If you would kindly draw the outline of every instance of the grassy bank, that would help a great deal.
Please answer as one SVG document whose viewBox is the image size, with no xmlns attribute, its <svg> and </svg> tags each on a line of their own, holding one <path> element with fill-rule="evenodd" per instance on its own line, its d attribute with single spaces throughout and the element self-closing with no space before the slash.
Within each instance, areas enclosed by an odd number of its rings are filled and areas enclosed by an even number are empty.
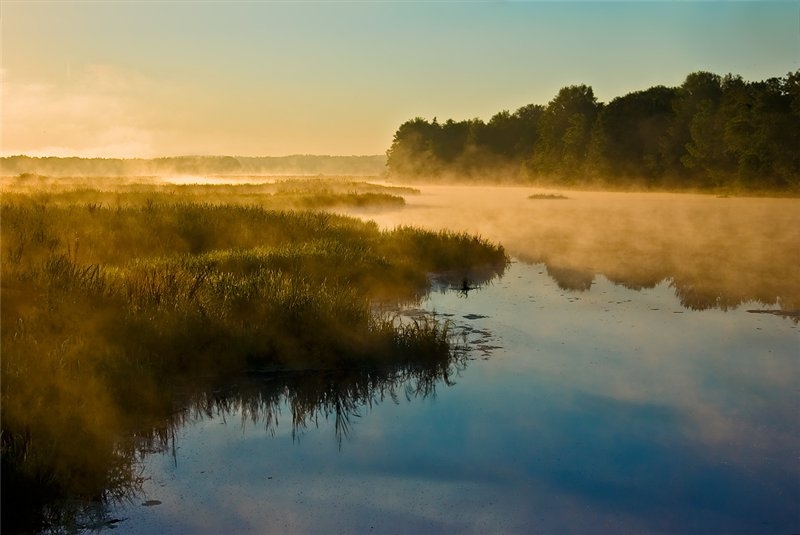
<svg viewBox="0 0 800 535">
<path fill-rule="evenodd" d="M 204 183 L 201 177 L 187 177 L 188 183 L 170 183 L 156 177 L 131 177 L 122 179 L 113 177 L 54 177 L 32 174 L 24 174 L 14 177 L 0 177 L 0 188 L 6 196 L 18 194 L 35 197 L 43 202 L 63 204 L 116 207 L 139 207 L 149 204 L 171 204 L 179 202 L 237 205 L 250 205 L 274 209 L 318 209 L 342 206 L 377 207 L 399 207 L 405 204 L 402 195 L 412 195 L 420 192 L 413 188 L 376 184 L 345 177 L 303 177 L 272 179 L 268 177 L 242 177 L 235 182 L 218 184 Z"/>
<path fill-rule="evenodd" d="M 375 224 L 322 212 L 268 210 L 251 203 L 225 203 L 211 192 L 213 203 L 175 194 L 168 203 L 153 192 L 141 202 L 120 193 L 123 202 L 87 201 L 87 192 L 11 193 L 4 195 L 0 213 L 2 221 L 2 442 L 3 526 L 8 527 L 14 511 L 60 498 L 100 499 L 129 479 L 133 461 L 119 441 L 126 433 L 174 412 L 180 392 L 196 392 L 249 370 L 334 370 L 448 362 L 451 357 L 448 326 L 427 320 L 401 325 L 391 316 L 376 313 L 376 304 L 409 299 L 426 290 L 429 273 L 449 271 L 456 277 L 474 277 L 480 267 L 488 274 L 501 273 L 507 260 L 502 248 L 465 234 L 428 232 L 409 227 L 381 232 Z"/>
</svg>

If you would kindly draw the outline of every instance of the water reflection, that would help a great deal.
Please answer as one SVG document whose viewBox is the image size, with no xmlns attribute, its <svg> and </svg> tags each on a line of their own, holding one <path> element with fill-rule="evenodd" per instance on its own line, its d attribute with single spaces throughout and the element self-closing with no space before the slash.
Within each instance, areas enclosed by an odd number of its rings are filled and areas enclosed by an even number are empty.
<svg viewBox="0 0 800 535">
<path fill-rule="evenodd" d="M 720 205 L 692 200 L 677 206 L 670 197 L 629 205 L 610 193 L 611 204 L 576 193 L 555 208 L 516 206 L 504 190 L 508 213 L 489 197 L 469 193 L 487 204 L 478 206 L 465 197 L 457 212 L 445 206 L 411 206 L 402 222 L 477 231 L 503 244 L 524 263 L 514 264 L 503 279 L 477 293 L 474 275 L 458 273 L 437 281 L 424 308 L 459 323 L 481 349 L 483 357 L 465 368 L 465 353 L 421 371 L 413 367 L 289 373 L 258 373 L 188 396 L 187 409 L 173 415 L 166 426 L 142 432 L 134 450 L 163 452 L 147 456 L 147 498 L 163 505 L 142 508 L 139 502 L 104 520 L 130 516 L 120 530 L 161 532 L 316 531 L 338 526 L 343 531 L 440 532 L 707 533 L 795 532 L 800 523 L 796 498 L 799 494 L 797 324 L 770 315 L 795 311 L 800 293 L 796 279 L 798 216 L 791 202 L 768 200 Z M 230 429 L 262 428 L 275 439 L 266 441 Z M 448 204 L 459 204 L 458 191 L 448 193 Z M 450 384 L 460 372 L 459 388 L 436 388 Z M 767 304 L 770 314 L 747 314 Z M 425 402 L 394 405 L 404 397 Z M 658 213 L 659 225 L 647 217 Z"/>
<path fill-rule="evenodd" d="M 457 322 L 481 351 L 460 374 L 458 387 L 444 389 L 416 404 L 374 403 L 406 392 L 398 383 L 385 394 L 364 395 L 362 388 L 330 388 L 331 376 L 316 375 L 317 393 L 287 395 L 287 378 L 269 378 L 279 386 L 253 409 L 222 389 L 196 405 L 198 424 L 184 428 L 178 464 L 167 457 L 148 457 L 149 495 L 165 504 L 156 508 L 132 507 L 123 511 L 131 520 L 122 530 L 225 532 L 230 531 L 343 532 L 748 533 L 793 533 L 800 528 L 798 442 L 798 325 L 767 314 L 750 314 L 746 310 L 792 311 L 800 301 L 800 282 L 796 280 L 800 219 L 795 200 L 747 199 L 574 193 L 559 203 L 531 203 L 527 188 L 427 188 L 402 211 L 368 215 L 387 227 L 403 223 L 476 232 L 502 243 L 517 259 L 503 278 L 475 293 L 473 279 L 458 274 L 438 283 L 420 308 Z M 253 421 L 275 436 L 269 442 L 219 423 L 231 418 L 250 428 Z M 290 432 L 276 424 L 284 413 L 291 419 Z M 354 438 L 338 449 L 355 427 Z M 213 477 L 197 476 L 216 469 Z"/>
<path fill-rule="evenodd" d="M 361 416 L 363 411 L 387 400 L 398 403 L 401 397 L 408 401 L 417 398 L 424 399 L 435 395 L 439 386 L 453 386 L 453 378 L 466 366 L 467 352 L 462 348 L 453 351 L 450 358 L 434 362 L 426 361 L 397 366 L 293 372 L 253 373 L 221 388 L 197 394 L 185 409 L 191 420 L 207 418 L 227 418 L 235 414 L 241 415 L 242 421 L 263 426 L 267 434 L 274 436 L 284 409 L 289 408 L 292 438 L 297 439 L 311 426 L 318 427 L 321 420 L 332 421 L 335 439 L 339 446 L 349 436 L 353 420 Z M 187 422 L 182 418 L 177 424 L 181 426 Z"/>
<path fill-rule="evenodd" d="M 381 381 L 343 379 L 341 387 L 330 387 L 336 375 L 312 374 L 313 391 L 306 396 L 304 386 L 290 387 L 293 377 L 247 377 L 229 393 L 222 388 L 199 399 L 180 434 L 177 462 L 168 455 L 147 457 L 147 498 L 164 502 L 159 507 L 131 507 L 118 513 L 130 519 L 119 531 L 190 532 L 215 533 L 225 531 L 456 533 L 793 533 L 800 527 L 797 402 L 797 325 L 766 314 L 713 310 L 684 312 L 667 283 L 635 292 L 598 275 L 588 292 L 567 292 L 554 283 L 545 266 L 514 262 L 503 278 L 464 299 L 456 281 L 445 283 L 419 307 L 450 319 L 471 336 L 472 347 L 485 346 L 487 359 L 478 358 L 448 374 L 445 384 L 458 372 L 457 388 L 423 389 L 415 403 L 391 403 L 407 394 L 400 383 L 369 396 L 363 386 Z M 277 384 L 264 390 L 263 381 Z M 251 410 L 247 400 L 259 400 Z"/>
<path fill-rule="evenodd" d="M 728 310 L 753 301 L 785 311 L 800 310 L 800 277 L 796 277 L 800 258 L 800 202 L 796 199 L 754 198 L 717 198 L 706 195 L 570 191 L 568 199 L 557 202 L 543 202 L 530 199 L 533 188 L 509 187 L 424 186 L 421 195 L 408 196 L 406 208 L 367 216 L 388 228 L 401 224 L 411 224 L 432 229 L 445 228 L 479 234 L 503 244 L 510 255 L 530 264 L 543 263 L 562 289 L 586 291 L 597 274 L 629 289 L 650 289 L 663 282 L 669 283 L 682 305 L 691 310 L 719 309 Z"/>
<path fill-rule="evenodd" d="M 334 439 L 340 448 L 350 435 L 353 422 L 378 404 L 388 401 L 394 403 L 434 397 L 440 387 L 453 386 L 455 377 L 465 368 L 469 357 L 466 346 L 452 333 L 452 350 L 439 358 L 407 359 L 403 362 L 350 368 L 291 371 L 254 371 L 238 378 L 228 378 L 215 388 L 197 388 L 184 383 L 178 409 L 165 419 L 141 427 L 116 445 L 111 465 L 97 458 L 93 471 L 109 473 L 106 487 L 98 488 L 96 497 L 52 502 L 6 525 L 10 532 L 26 531 L 35 525 L 44 532 L 96 530 L 115 528 L 125 518 L 112 512 L 121 506 L 160 505 L 158 500 L 144 500 L 141 460 L 154 454 L 167 454 L 174 463 L 178 462 L 176 441 L 182 430 L 196 426 L 206 420 L 226 421 L 238 417 L 242 426 L 249 424 L 263 427 L 266 434 L 274 437 L 283 418 L 288 417 L 292 441 L 298 441 L 307 430 L 318 428 L 324 421 L 332 426 Z"/>
<path fill-rule="evenodd" d="M 684 313 L 668 284 L 663 282 L 650 289 L 631 290 L 598 275 L 590 291 L 565 293 L 545 266 L 516 263 L 499 283 L 467 304 L 451 295 L 435 295 L 430 307 L 458 316 L 471 311 L 491 311 L 491 319 L 480 320 L 500 338 L 502 345 L 482 371 L 480 361 L 468 369 L 488 383 L 462 381 L 455 394 L 471 389 L 460 401 L 479 400 L 490 416 L 483 420 L 499 438 L 482 441 L 484 451 L 500 450 L 491 461 L 500 464 L 507 455 L 515 458 L 527 481 L 545 485 L 546 490 L 529 491 L 551 503 L 557 495 L 581 508 L 550 526 L 550 532 L 564 532 L 574 518 L 613 523 L 572 527 L 577 532 L 757 533 L 790 532 L 800 526 L 797 406 L 798 348 L 797 326 L 766 314 L 748 314 L 746 307 L 726 312 L 715 309 Z"/>
<path fill-rule="evenodd" d="M 771 294 L 770 291 L 780 292 L 792 286 L 792 282 L 787 280 L 785 285 L 771 289 L 755 280 L 750 283 L 742 282 L 731 284 L 721 283 L 712 272 L 699 277 L 676 275 L 670 270 L 653 265 L 627 263 L 624 270 L 617 267 L 607 272 L 579 269 L 554 265 L 545 258 L 536 259 L 522 256 L 523 261 L 533 264 L 541 263 L 545 265 L 548 273 L 561 289 L 570 291 L 581 292 L 590 290 L 597 276 L 601 275 L 618 285 L 633 290 L 652 289 L 662 283 L 667 283 L 673 290 L 681 305 L 688 310 L 705 310 L 710 309 L 731 310 L 749 302 L 757 302 L 763 305 L 781 307 L 777 311 L 778 315 L 797 318 L 798 314 L 796 307 L 800 304 L 796 297 L 787 297 L 788 293 Z"/>
<path fill-rule="evenodd" d="M 595 274 L 591 272 L 567 267 L 562 267 L 547 265 L 546 267 L 548 275 L 556 282 L 561 289 L 573 291 L 586 291 L 590 289 L 595 279 Z"/>
<path fill-rule="evenodd" d="M 731 310 L 753 301 L 767 306 L 772 305 L 784 307 L 776 310 L 755 312 L 771 312 L 777 315 L 796 319 L 800 315 L 800 311 L 794 308 L 796 301 L 787 302 L 783 296 L 770 296 L 761 288 L 737 286 L 733 287 L 723 287 L 710 275 L 701 279 L 675 279 L 668 271 L 642 265 L 630 265 L 627 272 L 616 271 L 609 274 L 553 265 L 544 260 L 537 261 L 527 257 L 524 261 L 533 264 L 545 264 L 547 273 L 561 289 L 576 292 L 584 292 L 590 290 L 597 276 L 601 275 L 617 285 L 636 291 L 655 288 L 659 284 L 665 283 L 674 290 L 675 295 L 683 307 L 690 310 L 705 310 L 710 309 Z"/>
</svg>

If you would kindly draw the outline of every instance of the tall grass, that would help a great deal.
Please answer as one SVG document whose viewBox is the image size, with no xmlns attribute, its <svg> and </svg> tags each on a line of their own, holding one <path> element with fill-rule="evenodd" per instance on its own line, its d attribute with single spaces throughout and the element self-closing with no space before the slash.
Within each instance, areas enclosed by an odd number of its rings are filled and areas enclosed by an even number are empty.
<svg viewBox="0 0 800 535">
<path fill-rule="evenodd" d="M 503 272 L 507 259 L 502 248 L 475 237 L 447 232 L 434 233 L 407 227 L 381 232 L 375 224 L 322 212 L 269 210 L 240 204 L 172 202 L 72 204 L 57 193 L 48 197 L 18 194 L 4 197 L 0 212 L 2 239 L 2 290 L 0 306 L 2 394 L 3 529 L 32 521 L 13 514 L 64 496 L 92 500 L 123 492 L 132 466 L 130 451 L 120 447 L 122 435 L 174 412 L 178 390 L 194 392 L 248 370 L 312 370 L 375 369 L 393 365 L 396 374 L 419 365 L 447 366 L 452 356 L 449 326 L 429 321 L 403 323 L 373 312 L 375 303 L 410 299 L 425 291 L 432 272 L 479 273 L 488 276 Z"/>
<path fill-rule="evenodd" d="M 0 185 L 6 198 L 17 195 L 32 196 L 44 202 L 91 207 L 137 207 L 158 204 L 173 204 L 177 202 L 256 206 L 274 209 L 319 209 L 340 206 L 400 207 L 406 204 L 402 196 L 418 194 L 419 190 L 413 188 L 383 185 L 343 178 L 328 177 L 284 179 L 266 182 L 260 177 L 259 182 L 228 184 L 173 184 L 154 179 L 121 180 L 117 178 L 97 177 L 53 178 L 35 175 L 22 175 L 18 177 L 0 177 Z"/>
</svg>

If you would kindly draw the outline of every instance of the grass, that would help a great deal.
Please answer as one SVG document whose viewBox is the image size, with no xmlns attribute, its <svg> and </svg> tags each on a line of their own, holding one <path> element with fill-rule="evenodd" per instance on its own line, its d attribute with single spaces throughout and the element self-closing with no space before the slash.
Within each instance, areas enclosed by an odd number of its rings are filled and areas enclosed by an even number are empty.
<svg viewBox="0 0 800 535">
<path fill-rule="evenodd" d="M 561 194 L 532 194 L 527 198 L 533 200 L 566 200 L 570 198 Z"/>
<path fill-rule="evenodd" d="M 373 223 L 317 211 L 268 209 L 235 188 L 232 203 L 225 202 L 227 189 L 191 188 L 178 195 L 137 185 L 132 192 L 64 189 L 42 193 L 6 192 L 0 210 L 2 241 L 2 300 L 0 308 L 2 355 L 2 486 L 4 531 L 41 522 L 49 503 L 65 498 L 95 501 L 124 495 L 136 482 L 132 452 L 123 438 L 174 413 L 179 391 L 197 397 L 211 384 L 220 384 L 249 370 L 304 371 L 332 374 L 350 370 L 381 375 L 383 383 L 408 372 L 420 378 L 444 378 L 453 358 L 450 326 L 430 320 L 400 323 L 394 317 L 376 313 L 376 304 L 406 301 L 426 291 L 432 273 L 449 272 L 456 278 L 481 271 L 488 277 L 503 271 L 508 260 L 503 249 L 477 237 L 456 233 L 423 231 L 409 226 L 383 232 Z M 270 196 L 321 198 L 329 205 L 328 193 L 313 189 L 305 193 L 296 184 Z M 306 393 L 297 397 L 297 414 L 312 414 L 325 398 Z M 351 396 L 352 404 L 366 398 Z"/>
<path fill-rule="evenodd" d="M 116 178 L 96 177 L 53 178 L 44 176 L 27 174 L 16 177 L 0 177 L 0 185 L 5 196 L 23 195 L 35 197 L 43 202 L 92 207 L 109 207 L 116 208 L 139 207 L 180 202 L 255 206 L 272 209 L 318 209 L 342 206 L 400 207 L 406 204 L 402 196 L 418 194 L 419 190 L 413 188 L 382 185 L 339 177 L 297 178 L 268 181 L 263 177 L 254 177 L 254 181 L 231 184 L 173 184 L 154 178 L 139 177 L 123 180 Z"/>
</svg>

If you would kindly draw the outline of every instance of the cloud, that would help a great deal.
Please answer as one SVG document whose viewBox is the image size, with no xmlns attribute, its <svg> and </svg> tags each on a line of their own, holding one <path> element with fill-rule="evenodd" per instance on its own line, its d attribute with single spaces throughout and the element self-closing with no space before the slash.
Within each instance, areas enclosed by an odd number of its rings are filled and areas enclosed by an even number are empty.
<svg viewBox="0 0 800 535">
<path fill-rule="evenodd" d="M 2 73 L 2 139 L 0 149 L 3 155 L 24 154 L 39 156 L 87 156 L 110 157 L 151 156 L 155 153 L 154 132 L 148 123 L 152 116 L 145 108 L 147 97 L 160 90 L 154 82 L 136 73 L 105 65 L 89 65 L 62 83 L 14 80 L 7 70 Z"/>
<path fill-rule="evenodd" d="M 375 136 L 369 128 L 353 129 L 352 122 L 365 123 L 354 118 L 346 106 L 334 106 L 335 99 L 322 100 L 310 89 L 287 94 L 288 82 L 276 80 L 272 91 L 257 83 L 247 84 L 238 79 L 187 77 L 179 72 L 153 78 L 132 70 L 106 64 L 90 64 L 61 78 L 25 79 L 15 71 L 2 72 L 2 103 L 0 155 L 111 157 L 151 157 L 195 154 L 228 155 L 339 154 L 382 153 L 386 136 Z"/>
</svg>

